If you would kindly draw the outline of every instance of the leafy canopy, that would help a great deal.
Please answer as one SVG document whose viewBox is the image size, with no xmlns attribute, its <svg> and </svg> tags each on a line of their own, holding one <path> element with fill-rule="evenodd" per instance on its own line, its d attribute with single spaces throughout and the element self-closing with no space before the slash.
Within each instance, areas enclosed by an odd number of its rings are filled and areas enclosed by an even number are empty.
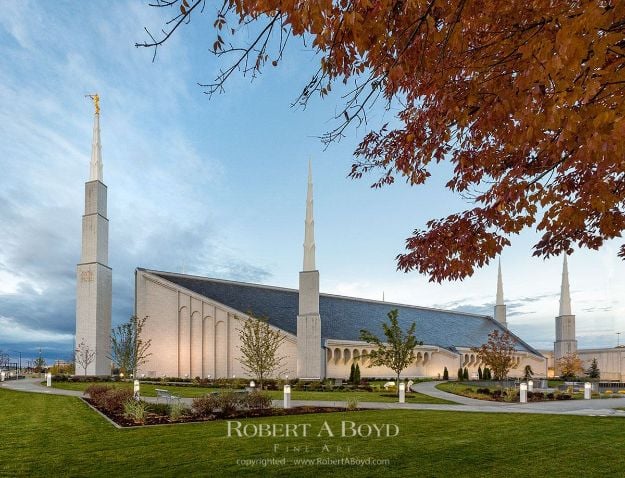
<svg viewBox="0 0 625 478">
<path fill-rule="evenodd" d="M 239 360 L 244 370 L 254 376 L 258 380 L 260 389 L 262 389 L 264 384 L 264 380 L 274 374 L 279 373 L 284 365 L 285 357 L 279 354 L 279 350 L 287 337 L 281 331 L 270 326 L 267 318 L 261 318 L 255 317 L 250 311 L 248 319 L 242 319 L 243 325 L 237 330 L 239 334 L 241 344 L 240 346 L 241 356 Z"/>
<path fill-rule="evenodd" d="M 148 358 L 153 354 L 148 351 L 151 345 L 151 339 L 145 340 L 143 337 L 143 330 L 148 317 L 139 318 L 133 315 L 128 322 L 121 324 L 113 329 L 111 335 L 111 353 L 110 357 L 114 364 L 119 368 L 121 373 L 132 373 L 136 378 L 137 369 L 148 362 Z"/>
<path fill-rule="evenodd" d="M 396 257 L 399 270 L 427 273 L 433 281 L 464 278 L 499 254 L 520 231 L 531 226 L 542 234 L 533 255 L 548 257 L 573 250 L 573 245 L 594 249 L 625 231 L 625 100 L 625 2 L 614 0 L 510 0 L 506 1 L 426 0 L 318 0 L 225 0 L 217 12 L 202 0 L 155 0 L 153 6 L 176 12 L 157 39 L 146 29 L 150 39 L 136 45 L 156 49 L 196 14 L 214 15 L 216 36 L 211 51 L 224 62 L 214 82 L 204 85 L 207 94 L 222 92 L 229 77 L 238 71 L 255 77 L 268 62 L 277 67 L 289 38 L 298 37 L 317 52 L 321 63 L 295 103 L 303 105 L 314 95 L 327 96 L 337 81 L 354 85 L 336 114 L 336 127 L 323 137 L 327 143 L 341 138 L 351 122 L 363 126 L 368 110 L 379 98 L 396 113 L 396 121 L 370 129 L 356 150 L 351 178 L 377 171 L 374 187 L 391 184 L 398 179 L 415 186 L 426 183 L 433 163 L 448 162 L 453 170 L 445 187 L 467 199 L 468 209 L 428 222 L 424 229 L 417 229 L 406 241 L 406 251 Z M 625 258 L 625 244 L 618 254 Z"/>
<path fill-rule="evenodd" d="M 415 322 L 404 332 L 398 322 L 398 309 L 391 309 L 387 315 L 388 319 L 388 323 L 385 322 L 381 323 L 386 341 L 384 341 L 372 333 L 364 329 L 360 330 L 360 339 L 374 345 L 376 348 L 370 352 L 368 367 L 379 366 L 384 366 L 396 372 L 398 384 L 401 372 L 409 366 L 415 359 L 414 347 L 423 344 L 415 338 L 415 332 L 416 324 Z"/>
<path fill-rule="evenodd" d="M 502 333 L 498 330 L 493 330 L 488 336 L 488 342 L 477 348 L 472 348 L 473 352 L 477 353 L 479 359 L 487 365 L 489 370 L 488 375 L 490 380 L 490 374 L 491 370 L 495 380 L 502 380 L 507 377 L 509 371 L 512 367 L 513 363 L 514 346 L 516 341 L 507 329 Z"/>
</svg>

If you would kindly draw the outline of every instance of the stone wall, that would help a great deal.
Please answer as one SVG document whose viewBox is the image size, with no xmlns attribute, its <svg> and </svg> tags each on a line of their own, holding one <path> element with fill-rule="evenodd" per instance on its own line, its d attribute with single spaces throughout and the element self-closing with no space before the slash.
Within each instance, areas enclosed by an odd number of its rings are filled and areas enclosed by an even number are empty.
<svg viewBox="0 0 625 478">
<path fill-rule="evenodd" d="M 138 270 L 136 274 L 136 316 L 141 317 L 149 316 L 144 329 L 144 338 L 152 340 L 149 361 L 138 373 L 156 377 L 164 376 L 216 378 L 249 377 L 240 364 L 240 341 L 238 329 L 242 328 L 242 323 L 247 317 L 243 314 L 144 271 Z M 295 377 L 297 347 L 295 336 L 284 332 L 285 339 L 278 353 L 285 357 L 283 374 L 287 374 L 291 377 Z"/>
</svg>

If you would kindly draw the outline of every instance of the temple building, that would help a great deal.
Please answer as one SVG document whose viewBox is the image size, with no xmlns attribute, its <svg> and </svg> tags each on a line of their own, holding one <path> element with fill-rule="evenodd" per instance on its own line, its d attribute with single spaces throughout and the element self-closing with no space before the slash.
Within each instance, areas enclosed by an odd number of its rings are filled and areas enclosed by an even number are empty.
<svg viewBox="0 0 625 478">
<path fill-rule="evenodd" d="M 391 309 L 398 309 L 400 326 L 405 330 L 415 321 L 417 339 L 423 343 L 415 348 L 415 361 L 401 374 L 405 377 L 442 377 L 446 367 L 450 378 L 456 378 L 458 368 L 467 368 L 471 377 L 475 377 L 479 367 L 484 367 L 473 349 L 486 343 L 492 330 L 509 331 L 516 342 L 511 377 L 521 377 L 529 365 L 537 378 L 557 374 L 557 361 L 567 354 L 577 353 L 587 367 L 596 358 L 603 380 L 624 380 L 625 347 L 588 349 L 578 349 L 575 330 L 576 316 L 572 313 L 567 256 L 563 263 L 559 313 L 555 320 L 555 341 L 553 350 L 539 352 L 509 330 L 506 315 L 501 264 L 498 268 L 496 301 L 492 316 L 320 293 L 320 273 L 316 268 L 315 253 L 312 170 L 309 163 L 302 266 L 298 290 L 139 268 L 135 272 L 135 315 L 149 318 L 145 325 L 143 338 L 151 340 L 151 356 L 140 372 L 148 376 L 207 377 L 246 377 L 240 362 L 240 331 L 244 321 L 262 317 L 285 337 L 278 354 L 286 358 L 279 376 L 314 380 L 348 377 L 352 363 L 359 363 L 362 377 L 394 377 L 394 372 L 384 367 L 369 367 L 372 346 L 360 339 L 360 329 L 365 329 L 384 339 L 382 325 Z M 89 180 L 85 184 L 85 207 L 82 219 L 82 250 L 77 270 L 76 323 L 76 346 L 87 350 L 91 360 L 86 368 L 86 375 L 109 375 L 111 370 L 110 350 L 112 283 L 112 271 L 108 264 L 107 188 L 104 183 L 101 151 L 99 96 L 93 95 L 95 110 Z"/>
<path fill-rule="evenodd" d="M 240 364 L 240 345 L 239 332 L 244 321 L 266 316 L 270 325 L 284 334 L 285 339 L 278 353 L 286 358 L 281 376 L 306 379 L 348 378 L 352 363 L 359 363 L 362 377 L 394 377 L 394 372 L 384 367 L 368 367 L 372 346 L 359 339 L 360 329 L 366 329 L 383 338 L 381 323 L 387 321 L 387 313 L 392 309 L 398 309 L 400 326 L 405 330 L 415 321 L 417 339 L 424 343 L 415 349 L 416 359 L 401 375 L 405 377 L 441 377 L 446 367 L 451 378 L 456 377 L 458 368 L 467 368 L 471 376 L 477 376 L 478 367 L 485 367 L 471 348 L 483 345 L 493 330 L 506 331 L 507 327 L 501 267 L 498 272 L 497 299 L 493 317 L 482 315 L 320 293 L 320 275 L 315 265 L 312 171 L 309 166 L 302 270 L 299 274 L 299 289 L 290 289 L 138 268 L 136 272 L 135 312 L 138 317 L 148 316 L 144 331 L 145 338 L 152 340 L 151 357 L 140 373 L 151 376 L 206 377 L 242 377 L 247 375 Z M 513 334 L 516 343 L 511 376 L 522 376 L 526 365 L 530 366 L 537 376 L 546 376 L 546 360 L 539 352 Z"/>
</svg>

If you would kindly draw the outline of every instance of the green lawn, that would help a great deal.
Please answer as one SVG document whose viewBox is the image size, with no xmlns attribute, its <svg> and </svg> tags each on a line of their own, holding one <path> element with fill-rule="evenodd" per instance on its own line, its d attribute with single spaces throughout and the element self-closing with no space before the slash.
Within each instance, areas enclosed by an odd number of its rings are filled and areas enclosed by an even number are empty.
<svg viewBox="0 0 625 478">
<path fill-rule="evenodd" d="M 446 382 L 437 385 L 436 388 L 451 393 L 462 396 L 483 400 L 488 400 L 486 396 L 482 394 L 478 394 L 476 390 L 483 387 L 470 384 L 466 382 Z M 592 393 L 592 399 L 598 399 L 621 398 L 624 394 L 616 393 Z M 584 396 L 584 392 L 578 392 L 570 394 L 573 400 L 582 400 Z M 494 384 L 489 387 L 492 391 L 498 386 Z"/>
<path fill-rule="evenodd" d="M 0 476 L 134 476 L 276 476 L 321 477 L 412 476 L 497 477 L 528 476 L 528 470 L 539 470 L 539 476 L 625 476 L 625 461 L 622 457 L 623 418 L 614 418 L 392 410 L 296 416 L 245 420 L 246 424 L 309 424 L 314 436 L 295 438 L 227 438 L 227 425 L 225 421 L 121 430 L 115 428 L 75 397 L 30 394 L 0 389 Z M 363 423 L 389 423 L 399 426 L 398 437 L 364 438 L 317 438 L 316 434 L 325 420 L 338 433 L 342 419 Z M 388 459 L 390 464 L 382 466 L 331 466 L 295 464 L 294 459 L 337 459 L 342 457 Z M 288 459 L 284 465 L 263 467 L 244 467 L 236 464 L 237 460 L 262 459 Z M 284 451 L 287 446 L 299 446 L 300 453 Z M 320 451 L 325 443 L 330 451 Z"/>
<path fill-rule="evenodd" d="M 337 391 L 331 391 L 327 392 L 317 391 L 301 391 L 293 390 L 291 399 L 294 400 L 345 401 L 349 399 L 355 399 L 361 402 L 396 402 L 397 398 L 392 393 Z M 163 385 L 141 384 L 141 394 L 144 396 L 156 396 L 155 388 L 165 389 L 180 397 L 197 397 L 213 391 L 223 390 L 214 388 L 183 386 L 167 386 Z M 448 404 L 455 403 L 449 401 L 414 392 L 406 394 L 406 402 L 413 403 Z M 91 384 L 79 382 L 55 382 L 52 387 L 63 389 L 83 391 Z M 278 400 L 283 398 L 283 391 L 268 391 L 267 393 L 274 399 Z M 116 386 L 132 387 L 131 382 L 115 383 Z"/>
</svg>

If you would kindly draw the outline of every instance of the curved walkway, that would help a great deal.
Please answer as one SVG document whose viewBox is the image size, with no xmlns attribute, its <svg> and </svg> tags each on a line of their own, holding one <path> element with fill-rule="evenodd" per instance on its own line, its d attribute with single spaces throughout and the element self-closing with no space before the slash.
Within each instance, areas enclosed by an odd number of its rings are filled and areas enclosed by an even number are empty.
<svg viewBox="0 0 625 478">
<path fill-rule="evenodd" d="M 442 381 L 430 381 L 426 382 L 421 382 L 412 385 L 412 390 L 429 396 L 455 402 L 461 404 L 474 406 L 478 407 L 483 406 L 498 406 L 513 405 L 509 403 L 489 401 L 475 399 L 454 394 L 436 388 L 437 384 L 446 383 Z"/>
<path fill-rule="evenodd" d="M 483 401 L 460 396 L 441 391 L 434 387 L 441 382 L 423 382 L 412 386 L 416 391 L 435 397 L 457 402 L 457 405 L 437 404 L 359 402 L 359 408 L 374 409 L 429 410 L 446 411 L 500 413 L 516 413 L 562 415 L 599 416 L 618 416 L 625 417 L 625 411 L 615 410 L 616 407 L 625 407 L 625 398 L 539 402 L 525 404 Z M 17 391 L 81 397 L 83 393 L 78 391 L 50 388 L 41 385 L 41 378 L 0 382 L 0 388 L 4 388 Z M 292 401 L 292 406 L 325 406 L 346 407 L 347 403 L 343 401 L 305 401 Z M 158 400 L 154 397 L 143 397 L 146 401 L 154 403 Z M 274 406 L 282 407 L 282 400 L 274 400 Z M 192 398 L 182 398 L 183 402 L 190 405 Z"/>
</svg>

